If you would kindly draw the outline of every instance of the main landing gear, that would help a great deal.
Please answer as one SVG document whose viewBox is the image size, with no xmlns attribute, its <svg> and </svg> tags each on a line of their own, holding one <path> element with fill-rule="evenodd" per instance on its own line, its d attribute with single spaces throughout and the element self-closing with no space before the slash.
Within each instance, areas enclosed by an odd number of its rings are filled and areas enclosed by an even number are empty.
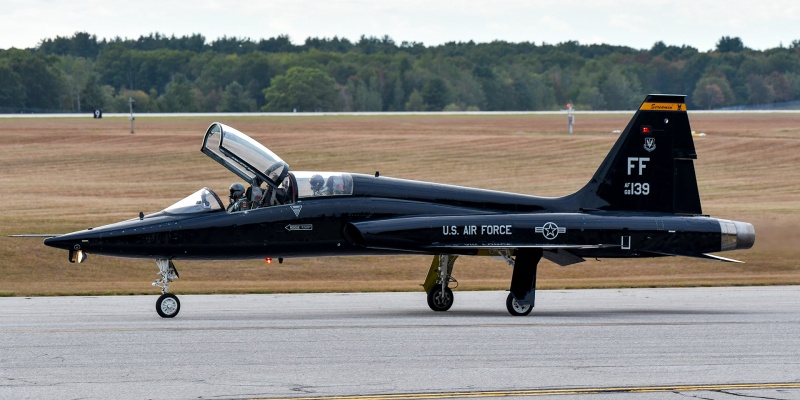
<svg viewBox="0 0 800 400">
<path fill-rule="evenodd" d="M 156 303 L 156 312 L 163 318 L 173 318 L 180 312 L 180 302 L 174 294 L 168 293 L 168 287 L 170 282 L 179 277 L 178 271 L 171 260 L 163 259 L 154 260 L 159 268 L 160 278 L 154 281 L 151 285 L 161 288 L 162 294 L 158 299 Z"/>
<path fill-rule="evenodd" d="M 536 276 L 539 262 L 543 254 L 543 250 L 535 248 L 516 249 L 516 257 L 512 259 L 510 250 L 501 254 L 513 268 L 510 292 L 506 300 L 506 306 L 509 313 L 513 316 L 525 316 L 530 314 L 534 306 Z M 427 301 L 430 308 L 434 311 L 446 311 L 450 309 L 454 301 L 453 293 L 448 284 L 456 281 L 451 275 L 457 255 L 435 255 L 423 286 L 427 294 Z"/>
<path fill-rule="evenodd" d="M 510 291 L 506 301 L 507 310 L 513 316 L 527 316 L 532 310 L 534 305 L 536 277 L 538 264 L 542 257 L 544 251 L 540 248 L 522 248 L 516 250 L 516 258 L 508 263 L 513 265 L 513 270 Z"/>
</svg>

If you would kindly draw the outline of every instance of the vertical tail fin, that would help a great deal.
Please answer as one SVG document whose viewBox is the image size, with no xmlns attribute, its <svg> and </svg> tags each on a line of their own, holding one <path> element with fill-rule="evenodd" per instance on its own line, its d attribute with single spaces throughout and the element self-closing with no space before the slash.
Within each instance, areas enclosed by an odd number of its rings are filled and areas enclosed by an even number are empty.
<svg viewBox="0 0 800 400">
<path fill-rule="evenodd" d="M 693 160 L 697 158 L 685 105 L 685 95 L 648 95 L 627 126 L 589 183 L 572 197 L 580 208 L 614 211 L 632 211 L 698 215 L 702 213 Z"/>
</svg>

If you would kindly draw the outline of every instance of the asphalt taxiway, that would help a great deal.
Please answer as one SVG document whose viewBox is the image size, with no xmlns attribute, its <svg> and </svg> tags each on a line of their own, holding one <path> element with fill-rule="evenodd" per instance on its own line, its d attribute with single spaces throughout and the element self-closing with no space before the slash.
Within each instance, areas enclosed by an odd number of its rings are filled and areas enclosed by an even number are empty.
<svg viewBox="0 0 800 400">
<path fill-rule="evenodd" d="M 424 293 L 309 294 L 181 296 L 181 313 L 174 319 L 162 319 L 155 313 L 153 296 L 0 298 L 0 398 L 83 399 L 297 398 L 352 399 L 382 398 L 413 399 L 528 397 L 627 399 L 740 399 L 744 397 L 800 400 L 800 286 L 779 287 L 693 288 L 538 291 L 535 311 L 528 317 L 510 317 L 505 310 L 506 292 L 456 292 L 455 306 L 447 313 L 429 311 Z"/>
</svg>

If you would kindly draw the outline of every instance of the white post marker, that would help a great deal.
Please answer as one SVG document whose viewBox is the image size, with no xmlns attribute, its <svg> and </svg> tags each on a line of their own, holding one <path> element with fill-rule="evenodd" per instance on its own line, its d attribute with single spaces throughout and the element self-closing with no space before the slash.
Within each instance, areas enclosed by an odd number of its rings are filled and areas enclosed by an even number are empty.
<svg viewBox="0 0 800 400">
<path fill-rule="evenodd" d="M 568 119 L 568 133 L 571 134 L 573 133 L 574 117 L 572 114 L 573 108 L 571 104 L 572 103 L 567 103 Z"/>
<path fill-rule="evenodd" d="M 129 97 L 130 118 L 131 129 L 129 133 L 134 134 L 135 133 L 134 126 L 134 121 L 135 119 L 133 113 L 133 105 L 135 101 L 132 97 Z"/>
</svg>

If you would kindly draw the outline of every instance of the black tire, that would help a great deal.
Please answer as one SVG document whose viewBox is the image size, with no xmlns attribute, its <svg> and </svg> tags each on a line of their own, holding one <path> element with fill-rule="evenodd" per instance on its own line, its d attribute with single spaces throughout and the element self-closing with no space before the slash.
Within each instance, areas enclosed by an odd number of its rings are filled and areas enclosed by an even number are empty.
<svg viewBox="0 0 800 400">
<path fill-rule="evenodd" d="M 428 294 L 427 299 L 429 307 L 434 311 L 446 311 L 450 309 L 453 304 L 454 300 L 453 292 L 449 287 L 445 289 L 444 295 L 442 295 L 442 285 L 435 285 Z"/>
<path fill-rule="evenodd" d="M 506 303 L 507 309 L 509 313 L 513 316 L 526 316 L 530 314 L 533 308 L 533 305 L 522 305 L 518 303 L 512 293 L 509 293 Z"/>
<path fill-rule="evenodd" d="M 170 293 L 166 293 L 161 295 L 158 299 L 156 303 L 156 310 L 159 315 L 163 318 L 173 318 L 179 313 L 180 309 L 180 302 L 176 296 Z"/>
</svg>

